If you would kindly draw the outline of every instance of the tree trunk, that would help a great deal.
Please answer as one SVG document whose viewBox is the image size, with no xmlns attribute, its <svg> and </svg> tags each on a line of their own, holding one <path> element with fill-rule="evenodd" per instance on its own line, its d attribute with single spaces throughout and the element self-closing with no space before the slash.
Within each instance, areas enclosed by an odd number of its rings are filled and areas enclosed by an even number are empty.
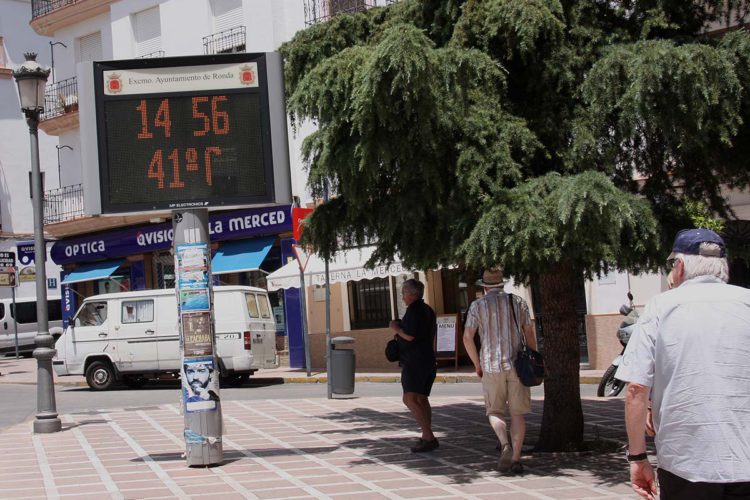
<svg viewBox="0 0 750 500">
<path fill-rule="evenodd" d="M 580 373 L 580 354 L 577 327 L 575 300 L 575 281 L 577 277 L 570 265 L 558 264 L 549 273 L 539 275 L 539 295 L 542 306 L 542 324 L 544 336 L 544 353 L 546 373 L 544 384 L 545 397 L 540 435 L 535 450 L 549 452 L 580 451 L 583 447 L 583 416 L 580 395 L 579 377 Z"/>
</svg>

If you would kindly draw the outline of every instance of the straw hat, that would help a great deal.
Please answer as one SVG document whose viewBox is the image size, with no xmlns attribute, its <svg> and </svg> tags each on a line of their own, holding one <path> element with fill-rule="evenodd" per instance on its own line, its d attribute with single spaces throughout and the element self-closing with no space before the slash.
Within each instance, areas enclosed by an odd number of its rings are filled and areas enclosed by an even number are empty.
<svg viewBox="0 0 750 500">
<path fill-rule="evenodd" d="M 480 286 L 488 288 L 500 287 L 504 286 L 504 280 L 502 270 L 499 268 L 491 268 L 484 271 L 482 279 L 477 282 Z"/>
</svg>

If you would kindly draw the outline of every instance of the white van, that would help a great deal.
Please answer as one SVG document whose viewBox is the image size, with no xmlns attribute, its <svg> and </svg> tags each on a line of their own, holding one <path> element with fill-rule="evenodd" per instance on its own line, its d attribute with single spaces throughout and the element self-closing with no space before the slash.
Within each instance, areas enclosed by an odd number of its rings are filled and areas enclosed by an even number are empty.
<svg viewBox="0 0 750 500">
<path fill-rule="evenodd" d="M 56 375 L 85 375 L 88 385 L 95 390 L 107 390 L 118 380 L 131 387 L 140 387 L 147 379 L 166 374 L 178 378 L 181 367 L 181 353 L 175 290 L 166 289 L 95 295 L 85 299 L 64 333 L 56 343 L 57 355 L 52 361 Z M 278 367 L 275 339 L 275 325 L 267 293 L 264 289 L 242 286 L 215 286 L 214 292 L 215 333 L 219 367 L 224 384 L 239 385 L 258 369 Z"/>
<path fill-rule="evenodd" d="M 15 354 L 15 342 L 14 319 L 15 317 L 18 336 L 19 354 L 30 355 L 35 347 L 35 339 L 38 330 L 37 321 L 37 304 L 35 298 L 16 298 L 15 307 L 11 298 L 0 299 L 0 354 Z M 62 317 L 61 300 L 59 296 L 48 296 L 48 328 L 53 337 L 59 337 L 62 333 Z"/>
</svg>

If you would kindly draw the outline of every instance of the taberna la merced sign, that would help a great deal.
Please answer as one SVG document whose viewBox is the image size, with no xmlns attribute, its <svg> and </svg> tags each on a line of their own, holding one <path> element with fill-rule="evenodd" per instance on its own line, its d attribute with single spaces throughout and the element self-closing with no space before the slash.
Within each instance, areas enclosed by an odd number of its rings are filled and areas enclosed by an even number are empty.
<svg viewBox="0 0 750 500">
<path fill-rule="evenodd" d="M 277 53 L 258 53 L 92 62 L 93 81 L 88 85 L 82 81 L 83 92 L 92 87 L 94 108 L 87 110 L 85 95 L 81 99 L 82 142 L 88 115 L 96 125 L 96 140 L 82 145 L 98 166 L 95 176 L 98 180 L 98 204 L 87 203 L 86 213 L 117 214 L 193 208 L 223 208 L 291 202 L 291 188 L 281 61 Z M 91 163 L 84 153 L 83 165 Z"/>
<path fill-rule="evenodd" d="M 171 249 L 174 239 L 172 222 L 152 224 L 56 241 L 50 251 L 52 259 L 58 265 L 115 258 L 142 253 Z M 212 241 L 219 241 L 254 237 L 287 232 L 292 230 L 291 205 L 260 207 L 224 212 L 210 213 L 209 218 L 209 233 Z"/>
</svg>

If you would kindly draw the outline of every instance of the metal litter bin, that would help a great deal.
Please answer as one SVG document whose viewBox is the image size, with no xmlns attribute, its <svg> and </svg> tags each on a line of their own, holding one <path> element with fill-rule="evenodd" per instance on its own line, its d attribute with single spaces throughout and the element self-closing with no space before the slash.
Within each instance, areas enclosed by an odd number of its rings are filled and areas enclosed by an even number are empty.
<svg viewBox="0 0 750 500">
<path fill-rule="evenodd" d="M 331 339 L 331 392 L 335 394 L 345 395 L 354 393 L 355 355 L 353 347 L 354 339 L 351 337 L 340 336 Z"/>
</svg>

